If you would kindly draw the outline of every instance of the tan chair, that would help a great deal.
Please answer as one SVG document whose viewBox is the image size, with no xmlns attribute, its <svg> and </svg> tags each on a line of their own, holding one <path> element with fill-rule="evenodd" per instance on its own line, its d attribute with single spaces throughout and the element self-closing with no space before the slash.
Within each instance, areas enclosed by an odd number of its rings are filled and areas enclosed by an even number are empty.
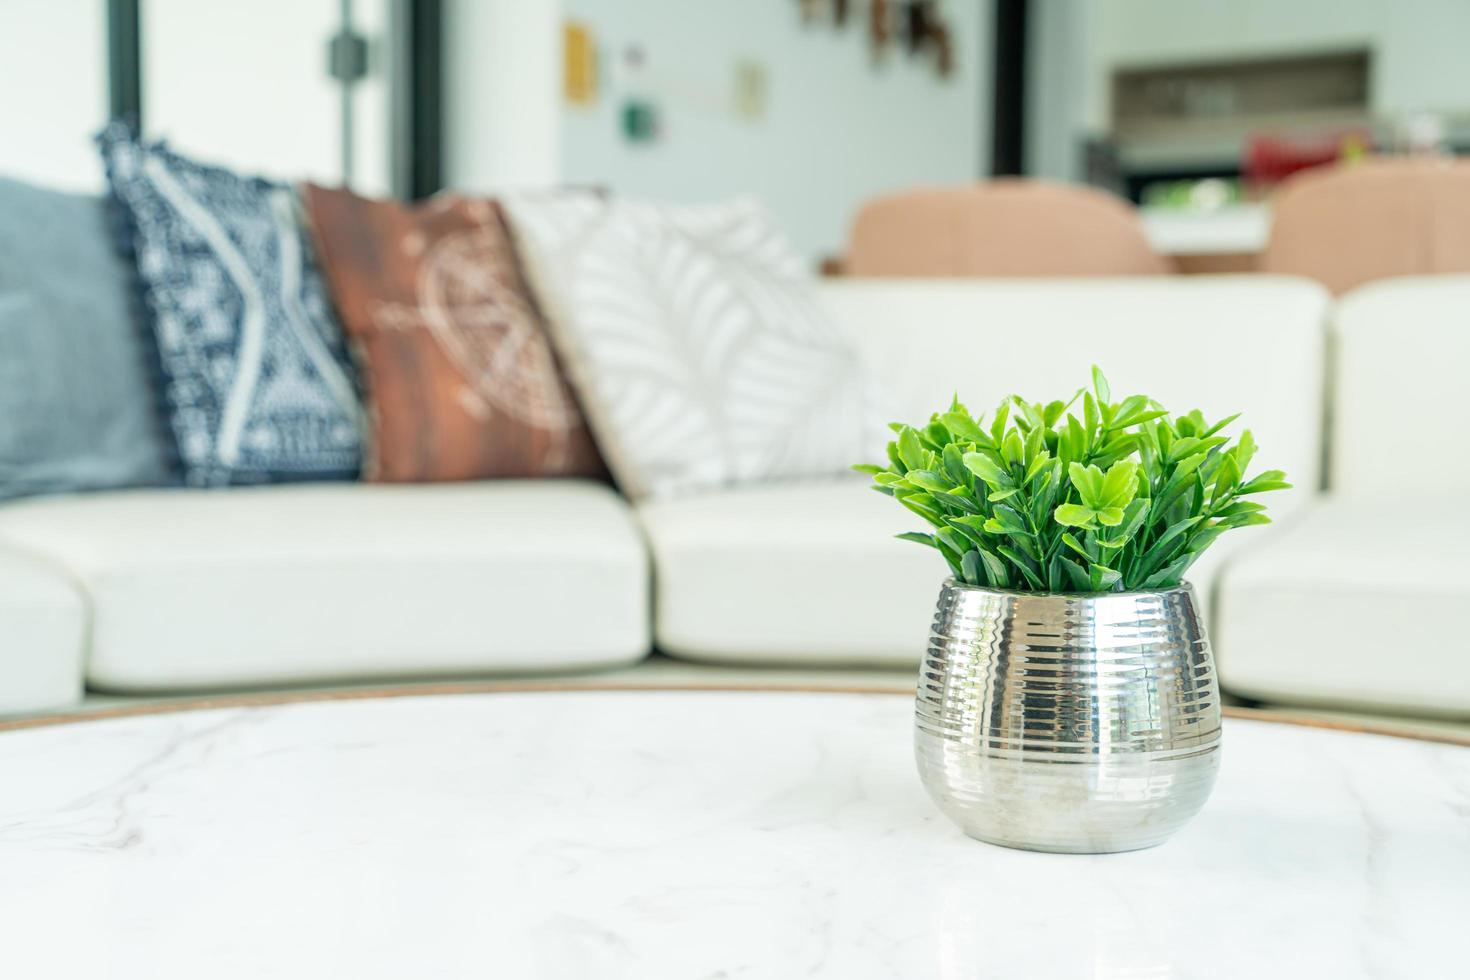
<svg viewBox="0 0 1470 980">
<path fill-rule="evenodd" d="M 1260 262 L 1261 271 L 1302 275 L 1319 281 L 1337 295 L 1367 281 L 1395 276 L 1470 271 L 1470 164 L 1441 158 L 1382 158 L 1307 171 L 1285 183 L 1275 199 L 1271 235 Z"/>
<path fill-rule="evenodd" d="M 1135 211 L 1115 196 L 1086 187 L 1019 179 L 1001 179 L 974 185 L 907 191 L 874 199 L 860 208 L 852 228 L 844 271 L 853 276 L 921 277 L 994 277 L 1156 275 L 1172 271 L 1168 263 L 1150 248 Z"/>
</svg>

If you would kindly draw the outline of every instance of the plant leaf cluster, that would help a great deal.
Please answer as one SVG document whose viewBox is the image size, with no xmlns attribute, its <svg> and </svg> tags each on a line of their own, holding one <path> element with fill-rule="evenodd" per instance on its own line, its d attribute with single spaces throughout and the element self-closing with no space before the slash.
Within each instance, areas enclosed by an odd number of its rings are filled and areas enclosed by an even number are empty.
<svg viewBox="0 0 1470 980">
<path fill-rule="evenodd" d="M 1015 395 L 1001 402 L 987 425 L 955 399 L 947 411 L 935 413 L 923 427 L 893 423 L 896 438 L 888 444 L 888 466 L 862 465 L 853 468 L 873 475 L 874 487 L 925 520 L 932 529 L 899 536 L 938 549 L 959 581 L 972 585 L 1019 591 L 1096 593 L 1177 587 L 1194 561 L 1223 533 L 1233 528 L 1270 523 L 1263 505 L 1246 497 L 1290 487 L 1279 469 L 1244 477 L 1257 448 L 1248 429 L 1235 442 L 1221 433 L 1237 415 L 1210 424 L 1198 410 L 1174 417 L 1147 396 L 1133 395 L 1114 402 L 1104 375 L 1094 366 L 1091 389 L 1080 389 L 1069 402 L 1031 403 Z"/>
</svg>

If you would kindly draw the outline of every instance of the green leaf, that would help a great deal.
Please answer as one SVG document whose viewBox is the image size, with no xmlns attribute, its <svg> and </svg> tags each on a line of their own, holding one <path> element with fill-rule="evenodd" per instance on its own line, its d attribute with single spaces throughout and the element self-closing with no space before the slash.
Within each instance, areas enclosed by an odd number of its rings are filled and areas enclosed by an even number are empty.
<svg viewBox="0 0 1470 980">
<path fill-rule="evenodd" d="M 1018 430 L 1013 429 L 1006 434 L 1002 443 L 1001 450 L 1002 455 L 1007 464 L 1014 466 L 1024 463 L 1024 445 Z"/>
<path fill-rule="evenodd" d="M 934 504 L 933 498 L 926 494 L 918 493 L 910 493 L 896 496 L 900 503 L 933 525 L 940 526 L 944 521 L 943 515 Z"/>
<path fill-rule="evenodd" d="M 956 439 L 968 442 L 978 442 L 986 439 L 986 435 L 976 421 L 963 411 L 956 410 L 940 415 L 940 421 L 952 435 Z"/>
<path fill-rule="evenodd" d="M 1085 592 L 1091 589 L 1090 577 L 1085 569 L 1075 561 L 1059 555 L 1059 559 L 1071 580 L 1074 590 Z"/>
<path fill-rule="evenodd" d="M 926 490 L 946 492 L 952 489 L 952 484 L 935 471 L 915 468 L 910 470 L 906 475 L 907 480 L 911 483 Z"/>
<path fill-rule="evenodd" d="M 1054 513 L 1055 520 L 1064 526 L 1079 527 L 1090 529 L 1095 527 L 1095 512 L 1088 507 L 1071 503 L 1058 506 Z"/>
<path fill-rule="evenodd" d="M 898 442 L 892 441 L 887 444 L 886 451 L 892 469 L 898 474 L 902 474 L 907 471 L 907 467 L 903 462 L 900 454 L 898 450 Z"/>
<path fill-rule="evenodd" d="M 990 434 L 994 443 L 999 444 L 1003 439 L 1009 416 L 1009 404 L 1003 401 L 997 409 L 996 414 L 991 426 Z"/>
<path fill-rule="evenodd" d="M 963 556 L 961 564 L 962 573 L 964 581 L 972 585 L 982 585 L 987 584 L 981 576 L 979 553 L 974 550 L 968 550 Z"/>
<path fill-rule="evenodd" d="M 1174 471 L 1174 477 L 1178 478 L 1192 473 L 1202 465 L 1208 457 L 1208 453 L 1198 453 L 1179 460 Z"/>
<path fill-rule="evenodd" d="M 970 543 L 963 535 L 951 527 L 943 527 L 936 530 L 933 537 L 942 544 L 957 554 L 962 555 L 968 550 Z"/>
<path fill-rule="evenodd" d="M 1095 592 L 1111 591 L 1122 578 L 1120 571 L 1095 563 L 1089 567 L 1089 582 L 1091 590 Z"/>
<path fill-rule="evenodd" d="M 1124 516 L 1124 510 L 1120 507 L 1105 507 L 1095 512 L 1097 521 L 1104 526 L 1115 527 L 1122 523 Z"/>
<path fill-rule="evenodd" d="M 1083 460 L 1087 454 L 1088 444 L 1087 434 L 1082 425 L 1075 416 L 1068 414 L 1067 419 L 1065 451 L 1060 454 L 1067 463 Z"/>
<path fill-rule="evenodd" d="M 963 452 L 956 443 L 951 443 L 945 447 L 941 457 L 944 475 L 957 487 L 966 488 L 970 485 L 970 473 L 963 463 Z"/>
<path fill-rule="evenodd" d="M 1008 489 L 1014 486 L 1014 482 L 1005 469 L 990 456 L 984 453 L 974 452 L 964 454 L 962 462 L 968 469 L 993 489 Z"/>
<path fill-rule="evenodd" d="M 920 532 L 905 532 L 895 536 L 899 539 L 923 544 L 932 548 L 938 548 L 938 544 L 931 534 Z"/>
<path fill-rule="evenodd" d="M 1061 540 L 1070 548 L 1082 557 L 1087 558 L 1090 562 L 1095 557 L 1087 551 L 1072 533 L 1064 533 Z"/>
<path fill-rule="evenodd" d="M 986 569 L 990 581 L 993 586 L 999 588 L 1007 588 L 1010 581 L 1006 564 L 993 553 L 983 548 L 977 550 Z"/>
<path fill-rule="evenodd" d="M 1191 554 L 1186 554 L 1173 562 L 1163 569 L 1144 580 L 1140 587 L 1146 589 L 1168 588 L 1179 585 L 1183 575 L 1193 562 L 1195 556 Z"/>
<path fill-rule="evenodd" d="M 1102 405 L 1110 403 L 1111 399 L 1111 392 L 1107 380 L 1097 365 L 1092 365 L 1092 374 L 1093 387 L 1098 403 Z"/>
<path fill-rule="evenodd" d="M 1102 492 L 1105 478 L 1101 469 L 1094 465 L 1087 466 L 1074 462 L 1069 465 L 1068 472 L 1072 483 L 1077 489 L 1083 503 L 1090 508 L 1102 507 Z"/>
<path fill-rule="evenodd" d="M 1225 418 L 1204 431 L 1201 435 L 1205 437 L 1214 435 L 1240 417 L 1240 413 L 1236 413 Z M 1249 437 L 1248 431 L 1242 435 L 1241 441 L 1242 445 Z M 1242 462 L 1242 469 L 1244 465 Z"/>
<path fill-rule="evenodd" d="M 1104 508 L 1122 508 L 1131 502 L 1137 490 L 1136 464 L 1129 460 L 1119 460 L 1110 466 L 1104 478 L 1098 494 L 1099 502 Z"/>
<path fill-rule="evenodd" d="M 1038 591 L 1044 590 L 1044 586 L 1041 581 L 1038 572 L 1038 567 L 1033 559 L 1023 555 L 1008 546 L 999 546 L 998 552 L 1010 560 L 1014 568 L 1019 571 L 1031 586 Z"/>
<path fill-rule="evenodd" d="M 1028 533 L 1028 528 L 1023 517 L 1012 508 L 1004 504 L 996 505 L 993 517 L 986 525 L 986 530 L 996 533 L 1019 534 Z"/>
<path fill-rule="evenodd" d="M 926 452 L 921 442 L 918 432 L 911 427 L 905 426 L 900 432 L 898 442 L 898 454 L 907 469 L 921 468 L 925 466 L 926 460 Z"/>
<path fill-rule="evenodd" d="M 863 473 L 875 476 L 886 472 L 886 468 L 874 464 L 860 463 L 851 465 L 851 469 L 857 472 Z"/>
<path fill-rule="evenodd" d="M 1240 486 L 1238 493 L 1244 495 L 1291 488 L 1292 485 L 1284 480 L 1285 474 L 1279 470 L 1269 470 L 1263 472 Z"/>
<path fill-rule="evenodd" d="M 1257 448 L 1252 434 L 1250 430 L 1245 430 L 1241 436 L 1234 451 L 1239 469 L 1243 476 L 1247 471 Z M 1281 471 L 1273 471 L 1279 474 Z"/>
<path fill-rule="evenodd" d="M 1249 526 L 1269 524 L 1273 522 L 1270 517 L 1261 513 L 1235 515 L 1220 519 L 1219 526 L 1225 528 L 1236 528 Z"/>
<path fill-rule="evenodd" d="M 939 491 L 931 491 L 931 495 L 937 502 L 953 511 L 957 511 L 967 514 L 981 514 L 981 509 L 972 499 L 962 494 Z"/>
<path fill-rule="evenodd" d="M 1223 455 L 1221 463 L 1214 476 L 1214 486 L 1210 501 L 1212 506 L 1229 496 L 1239 483 L 1240 473 L 1234 455 L 1227 453 Z"/>
</svg>

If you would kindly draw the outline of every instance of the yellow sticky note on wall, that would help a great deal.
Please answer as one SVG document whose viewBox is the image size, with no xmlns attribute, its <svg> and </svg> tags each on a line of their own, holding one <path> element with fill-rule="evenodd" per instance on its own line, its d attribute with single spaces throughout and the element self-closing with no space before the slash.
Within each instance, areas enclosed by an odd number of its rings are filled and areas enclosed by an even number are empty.
<svg viewBox="0 0 1470 980">
<path fill-rule="evenodd" d="M 597 70 L 595 45 L 590 31 L 585 24 L 568 20 L 563 26 L 564 97 L 567 102 L 574 105 L 590 105 L 597 99 Z"/>
</svg>

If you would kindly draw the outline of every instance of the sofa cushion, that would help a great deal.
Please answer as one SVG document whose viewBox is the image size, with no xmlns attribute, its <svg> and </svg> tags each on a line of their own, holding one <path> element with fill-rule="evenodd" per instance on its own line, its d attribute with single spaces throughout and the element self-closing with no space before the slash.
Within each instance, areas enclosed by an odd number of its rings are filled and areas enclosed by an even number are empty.
<svg viewBox="0 0 1470 980">
<path fill-rule="evenodd" d="M 676 208 L 629 201 L 606 201 L 588 192 L 514 196 L 506 202 L 533 283 L 609 466 L 622 489 L 633 499 L 667 498 L 693 491 L 787 478 L 838 475 L 857 459 L 881 451 L 886 431 L 872 409 L 871 389 L 855 345 L 821 308 L 799 260 L 758 203 L 745 199 L 718 205 Z"/>
<path fill-rule="evenodd" d="M 1470 532 L 1461 521 L 1396 521 L 1382 534 L 1384 515 L 1403 509 L 1399 498 L 1328 498 L 1275 529 L 1276 533 L 1227 563 L 1217 593 L 1214 640 L 1222 683 L 1228 691 L 1266 701 L 1470 715 L 1470 665 L 1460 631 L 1462 618 L 1470 618 Z M 1450 513 L 1463 503 L 1458 499 L 1415 501 L 1425 513 Z"/>
<path fill-rule="evenodd" d="M 674 656 L 715 661 L 813 665 L 873 665 L 916 666 L 924 650 L 938 590 L 949 571 L 937 552 L 893 537 L 916 526 L 916 518 L 856 478 L 747 488 L 643 504 L 637 509 L 653 553 L 656 571 L 655 638 L 659 650 Z"/>
<path fill-rule="evenodd" d="M 1465 364 L 1470 361 L 1470 275 L 1412 277 L 1373 283 L 1354 290 L 1336 302 L 1333 315 L 1335 373 L 1331 449 L 1331 485 L 1335 493 L 1387 495 L 1400 489 L 1403 469 L 1384 463 L 1385 448 L 1391 446 L 1396 459 L 1433 460 L 1434 479 L 1442 488 L 1470 492 L 1470 455 L 1445 449 L 1458 444 L 1463 435 Z"/>
<path fill-rule="evenodd" d="M 144 292 L 163 381 L 163 395 L 186 484 L 197 486 L 354 477 L 360 468 L 360 409 L 342 338 L 296 218 L 297 201 L 290 187 L 200 164 L 170 151 L 161 143 L 140 142 L 124 124 L 113 123 L 99 137 L 109 179 Z"/>
<path fill-rule="evenodd" d="M 62 707 L 77 701 L 82 694 L 83 648 L 88 613 L 80 591 L 61 570 L 19 550 L 0 544 L 0 714 Z"/>
<path fill-rule="evenodd" d="M 118 690 L 182 690 L 234 685 L 480 671 L 532 671 L 623 663 L 640 659 L 649 650 L 647 560 L 631 511 L 608 488 L 597 483 L 519 481 L 406 487 L 386 485 L 294 485 L 219 491 L 142 491 L 22 502 L 0 509 L 0 537 L 66 568 L 90 595 L 93 613 L 88 679 L 94 686 Z"/>
<path fill-rule="evenodd" d="M 842 479 L 738 489 L 639 505 L 638 510 L 655 562 L 655 646 L 665 653 L 686 659 L 793 666 L 875 666 L 916 668 L 926 647 L 939 589 L 950 571 L 934 550 L 895 538 L 899 533 L 923 528 L 920 519 L 871 489 L 866 479 Z M 1233 549 L 1227 536 L 1189 571 L 1188 577 L 1200 598 L 1202 615 L 1207 615 L 1217 568 Z M 1274 528 L 1251 528 L 1245 537 Z"/>
<path fill-rule="evenodd" d="M 156 485 L 167 480 L 163 436 L 151 387 L 141 322 L 136 321 L 127 265 L 115 253 L 102 197 L 65 194 L 0 178 L 0 420 L 0 499 L 34 493 Z"/>
<path fill-rule="evenodd" d="M 576 401 L 560 371 L 509 238 L 499 206 L 494 201 L 441 195 L 417 207 L 363 198 L 346 191 L 307 185 L 304 194 L 325 272 L 365 381 L 371 432 L 364 468 L 367 479 L 384 482 L 417 482 L 504 477 L 597 476 L 605 471 Z"/>
</svg>

